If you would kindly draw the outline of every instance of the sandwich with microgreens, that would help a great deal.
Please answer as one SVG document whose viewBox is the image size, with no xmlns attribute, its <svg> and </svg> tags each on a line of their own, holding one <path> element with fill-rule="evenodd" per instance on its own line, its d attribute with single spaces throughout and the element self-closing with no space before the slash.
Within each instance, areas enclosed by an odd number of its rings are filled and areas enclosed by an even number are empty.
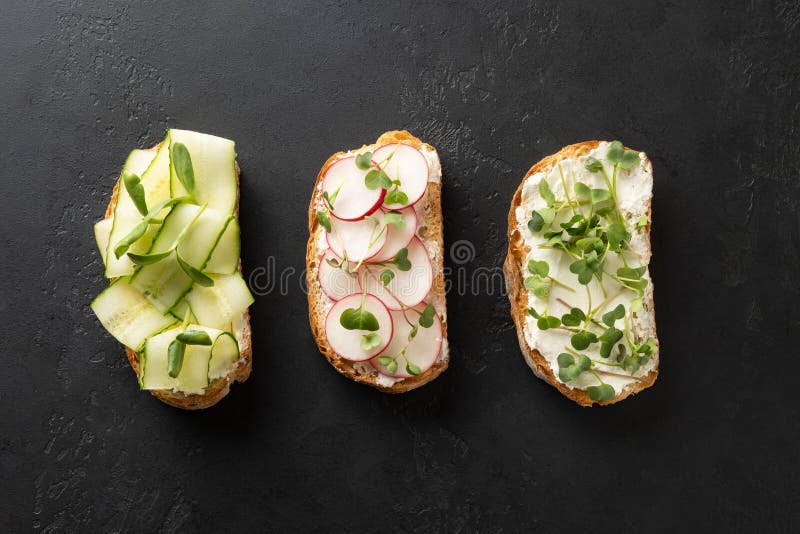
<svg viewBox="0 0 800 534">
<path fill-rule="evenodd" d="M 652 166 L 645 153 L 626 148 L 621 142 L 590 141 L 568 146 L 535 164 L 528 172 L 514 195 L 508 217 L 509 246 L 504 271 L 508 295 L 521 349 L 527 363 L 536 375 L 579 404 L 586 406 L 615 403 L 652 385 L 658 375 L 659 351 L 656 329 L 652 279 L 649 271 L 651 206 L 653 183 Z"/>
<path fill-rule="evenodd" d="M 373 144 L 335 154 L 326 161 L 318 175 L 309 207 L 309 237 L 306 256 L 309 317 L 312 332 L 320 351 L 339 373 L 388 393 L 401 393 L 423 385 L 441 374 L 448 365 L 447 321 L 444 290 L 441 197 L 441 167 L 436 150 L 405 131 L 388 131 Z"/>
<path fill-rule="evenodd" d="M 251 332 L 248 308 L 254 299 L 241 275 L 240 248 L 240 229 L 238 220 L 239 172 L 233 141 L 197 132 L 169 129 L 165 139 L 153 148 L 131 151 L 115 186 L 103 220 L 95 224 L 95 237 L 109 285 L 92 303 L 92 309 L 106 330 L 124 346 L 127 358 L 138 378 L 139 386 L 167 404 L 184 409 L 206 409 L 228 394 L 232 383 L 247 380 L 252 366 Z"/>
</svg>

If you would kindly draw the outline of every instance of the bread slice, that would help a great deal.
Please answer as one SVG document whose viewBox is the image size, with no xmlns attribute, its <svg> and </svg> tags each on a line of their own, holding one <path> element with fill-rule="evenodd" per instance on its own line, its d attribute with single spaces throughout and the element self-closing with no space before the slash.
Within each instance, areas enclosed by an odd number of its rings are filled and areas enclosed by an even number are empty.
<svg viewBox="0 0 800 534">
<path fill-rule="evenodd" d="M 519 230 L 519 222 L 516 216 L 516 209 L 521 205 L 523 186 L 528 177 L 538 172 L 547 172 L 561 161 L 586 155 L 600 145 L 601 141 L 594 140 L 566 146 L 556 153 L 544 158 L 529 169 L 513 197 L 508 216 L 508 251 L 504 266 L 504 270 L 507 292 L 511 306 L 511 312 L 516 328 L 520 347 L 527 363 L 535 375 L 558 389 L 561 393 L 583 406 L 592 406 L 596 401 L 591 400 L 586 391 L 576 388 L 570 388 L 556 377 L 548 362 L 539 351 L 529 346 L 524 335 L 524 326 L 528 308 L 528 292 L 523 285 L 528 251 L 522 235 Z M 654 384 L 658 374 L 658 353 L 655 353 L 655 367 L 649 372 L 619 391 L 615 397 L 607 402 L 597 403 L 602 405 L 613 404 Z M 643 309 L 649 311 L 654 325 L 655 321 L 654 303 L 651 291 Z M 650 222 L 645 229 L 647 251 L 650 251 Z M 651 220 L 651 202 L 649 199 L 647 213 L 648 222 Z M 651 166 L 649 161 L 642 153 L 644 165 Z"/>
<path fill-rule="evenodd" d="M 428 182 L 427 197 L 419 201 L 425 203 L 422 208 L 424 215 L 418 234 L 427 248 L 434 272 L 433 285 L 430 294 L 430 300 L 441 319 L 443 340 L 440 354 L 434 365 L 422 374 L 390 384 L 367 362 L 352 362 L 339 357 L 331 348 L 325 333 L 325 317 L 332 303 L 323 292 L 318 281 L 318 261 L 322 252 L 318 245 L 325 232 L 317 220 L 316 211 L 323 208 L 321 183 L 327 169 L 336 161 L 353 153 L 372 151 L 383 145 L 398 143 L 407 144 L 419 150 L 435 152 L 433 147 L 422 142 L 407 131 L 388 131 L 380 136 L 374 144 L 364 146 L 349 153 L 338 152 L 330 157 L 322 167 L 318 175 L 308 211 L 309 240 L 307 246 L 306 258 L 309 317 L 312 333 L 320 351 L 337 371 L 357 382 L 369 385 L 387 393 L 402 393 L 424 385 L 438 376 L 447 368 L 449 361 L 449 348 L 447 340 L 447 323 L 443 263 L 444 251 L 442 214 L 441 209 L 441 182 Z"/>
<path fill-rule="evenodd" d="M 168 405 L 187 410 L 195 410 L 211 407 L 228 394 L 232 382 L 243 382 L 249 377 L 252 367 L 252 332 L 250 322 L 249 311 L 245 310 L 242 319 L 242 337 L 236 336 L 239 344 L 240 358 L 226 376 L 212 380 L 203 394 L 187 394 L 170 390 L 149 390 L 151 394 Z M 129 347 L 125 347 L 125 352 L 131 366 L 138 377 L 140 377 L 139 354 Z M 107 219 L 113 216 L 120 184 L 118 180 L 114 187 L 110 201 L 104 216 Z M 160 143 L 147 150 L 155 152 L 159 149 Z M 237 181 L 240 175 L 240 169 L 237 161 L 236 165 Z M 239 198 L 237 197 L 236 215 L 238 216 L 238 206 Z M 240 259 L 239 272 L 242 272 Z"/>
</svg>

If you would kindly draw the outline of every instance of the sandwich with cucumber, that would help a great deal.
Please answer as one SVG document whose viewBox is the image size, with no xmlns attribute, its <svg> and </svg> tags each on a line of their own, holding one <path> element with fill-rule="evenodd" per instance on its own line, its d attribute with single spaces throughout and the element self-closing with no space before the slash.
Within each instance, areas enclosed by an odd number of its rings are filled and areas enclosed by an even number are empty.
<svg viewBox="0 0 800 534">
<path fill-rule="evenodd" d="M 436 150 L 405 131 L 389 131 L 380 136 L 375 143 L 332 155 L 324 164 L 318 175 L 311 199 L 308 216 L 309 236 L 306 256 L 309 317 L 312 332 L 320 351 L 338 372 L 356 381 L 389 393 L 405 392 L 429 382 L 445 370 L 449 361 L 443 267 L 443 245 L 441 200 L 441 165 Z"/>
<path fill-rule="evenodd" d="M 527 363 L 536 375 L 579 404 L 586 406 L 615 403 L 652 385 L 658 375 L 659 347 L 656 332 L 653 285 L 649 270 L 651 254 L 650 234 L 653 181 L 652 166 L 645 153 L 626 148 L 621 142 L 589 141 L 568 146 L 538 162 L 528 171 L 513 198 L 508 216 L 508 253 L 504 266 L 506 285 L 520 346 Z"/>
<path fill-rule="evenodd" d="M 232 383 L 247 380 L 252 366 L 251 332 L 248 308 L 254 300 L 241 274 L 240 249 L 240 229 L 238 220 L 239 170 L 233 141 L 203 133 L 171 129 L 161 143 L 149 149 L 135 149 L 128 155 L 103 218 L 95 226 L 95 237 L 109 285 L 90 305 L 105 329 L 123 345 L 130 364 L 137 376 L 140 387 L 166 403 L 184 409 L 202 409 L 213 405 L 228 394 Z"/>
</svg>

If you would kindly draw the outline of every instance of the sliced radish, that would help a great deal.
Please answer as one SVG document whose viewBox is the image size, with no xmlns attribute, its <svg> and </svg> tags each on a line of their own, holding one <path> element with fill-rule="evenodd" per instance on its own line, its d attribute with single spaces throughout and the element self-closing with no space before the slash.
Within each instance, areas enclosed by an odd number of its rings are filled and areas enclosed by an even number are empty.
<svg viewBox="0 0 800 534">
<path fill-rule="evenodd" d="M 400 212 L 406 225 L 401 229 L 391 224 L 386 225 L 387 240 L 379 252 L 374 257 L 370 258 L 370 262 L 379 262 L 391 260 L 401 248 L 405 248 L 416 233 L 417 221 L 417 216 L 413 207 L 409 207 L 398 211 Z M 389 210 L 385 210 L 383 214 L 388 213 Z"/>
<path fill-rule="evenodd" d="M 433 272 L 427 250 L 418 237 L 413 237 L 407 247 L 408 254 L 407 258 L 411 264 L 411 268 L 407 271 L 402 271 L 392 263 L 384 265 L 367 265 L 363 267 L 369 274 L 367 291 L 381 299 L 390 310 L 400 310 L 403 306 L 408 307 L 417 306 L 428 294 L 433 284 Z M 395 275 L 388 285 L 384 286 L 380 279 L 380 273 L 385 269 L 389 269 Z M 364 277 L 358 277 L 363 290 Z"/>
<path fill-rule="evenodd" d="M 332 300 L 337 301 L 359 290 L 359 285 L 356 273 L 351 273 L 344 268 L 331 266 L 329 260 L 334 261 L 341 264 L 342 260 L 334 254 L 332 250 L 328 249 L 319 260 L 318 271 L 318 281 L 324 293 Z"/>
<path fill-rule="evenodd" d="M 426 329 L 418 325 L 416 335 L 409 341 L 408 337 L 413 327 L 408 323 L 417 324 L 419 315 L 413 311 L 406 311 L 404 316 L 402 311 L 392 311 L 391 315 L 394 326 L 394 330 L 391 342 L 381 353 L 370 361 L 374 368 L 386 376 L 401 378 L 415 376 L 407 371 L 407 361 L 419 367 L 421 374 L 432 367 L 439 355 L 442 343 L 442 326 L 438 314 L 434 314 L 434 323 Z M 389 357 L 395 359 L 397 366 L 395 371 L 391 372 L 378 360 L 382 357 Z M 425 309 L 426 305 L 423 303 L 413 308 L 421 313 Z"/>
<path fill-rule="evenodd" d="M 365 184 L 365 176 L 368 171 L 359 169 L 355 163 L 355 157 L 351 156 L 334 162 L 327 170 L 322 181 L 322 191 L 328 194 L 332 201 L 333 207 L 331 213 L 336 217 L 343 220 L 357 220 L 376 211 L 382 205 L 386 190 L 378 188 L 373 190 L 368 189 Z"/>
<path fill-rule="evenodd" d="M 379 252 L 387 240 L 387 232 L 385 231 L 379 218 L 368 217 L 358 221 L 352 221 L 336 220 L 332 221 L 332 231 L 326 235 L 328 245 L 333 252 L 341 258 L 346 258 L 350 262 L 355 264 L 369 259 Z"/>
<path fill-rule="evenodd" d="M 421 199 L 427 188 L 429 170 L 427 162 L 422 153 L 413 147 L 403 144 L 393 144 L 380 147 L 373 154 L 373 161 L 379 165 L 387 174 L 391 180 L 400 180 L 399 188 L 408 198 L 408 202 L 401 204 L 397 203 L 389 204 L 384 202 L 385 206 L 392 209 L 400 209 L 414 204 Z"/>
<path fill-rule="evenodd" d="M 345 297 L 334 304 L 326 317 L 325 326 L 326 336 L 331 347 L 342 358 L 353 361 L 367 361 L 383 350 L 392 339 L 393 327 L 391 316 L 385 305 L 375 296 L 356 293 Z M 363 298 L 364 309 L 374 315 L 378 321 L 379 329 L 374 332 L 363 330 L 349 330 L 343 327 L 340 322 L 341 315 L 349 308 L 359 309 Z M 361 346 L 362 336 L 373 333 L 378 334 L 380 341 L 379 345 L 365 351 Z"/>
</svg>

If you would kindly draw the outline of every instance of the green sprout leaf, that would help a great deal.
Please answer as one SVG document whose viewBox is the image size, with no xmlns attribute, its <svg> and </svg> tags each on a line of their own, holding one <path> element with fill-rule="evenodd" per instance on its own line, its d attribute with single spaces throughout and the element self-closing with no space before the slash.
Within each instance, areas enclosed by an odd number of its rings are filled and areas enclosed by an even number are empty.
<svg viewBox="0 0 800 534">
<path fill-rule="evenodd" d="M 362 170 L 368 170 L 372 165 L 372 152 L 364 152 L 366 153 L 359 154 L 355 156 L 355 163 L 357 167 Z"/>
<path fill-rule="evenodd" d="M 377 358 L 378 363 L 384 367 L 394 360 L 394 358 L 387 356 L 380 356 L 382 357 Z"/>
<path fill-rule="evenodd" d="M 186 190 L 190 195 L 194 195 L 195 185 L 195 179 L 191 157 L 187 148 L 183 143 L 175 143 L 171 146 L 170 155 L 177 177 Z"/>
<path fill-rule="evenodd" d="M 176 378 L 180 373 L 183 363 L 186 345 L 178 339 L 174 339 L 168 347 L 168 375 L 173 378 Z"/>
<path fill-rule="evenodd" d="M 432 326 L 434 317 L 436 312 L 434 306 L 428 303 L 419 318 L 419 325 L 424 328 L 428 328 Z"/>
<path fill-rule="evenodd" d="M 581 182 L 576 182 L 574 189 L 576 195 L 580 200 L 587 201 L 591 200 L 591 189 L 585 184 Z"/>
<path fill-rule="evenodd" d="M 614 309 L 602 315 L 602 322 L 608 326 L 612 328 L 617 320 L 622 319 L 625 315 L 625 309 L 622 304 L 618 304 Z"/>
<path fill-rule="evenodd" d="M 584 253 L 588 253 L 594 251 L 599 255 L 603 253 L 605 249 L 605 245 L 600 237 L 588 237 L 586 238 L 578 239 L 575 243 L 576 246 L 581 249 Z"/>
<path fill-rule="evenodd" d="M 382 271 L 379 276 L 381 281 L 384 286 L 388 285 L 394 278 L 395 276 L 394 272 L 390 269 L 387 268 Z"/>
<path fill-rule="evenodd" d="M 418 326 L 420 325 L 415 324 L 412 328 L 408 335 L 407 339 L 409 342 L 417 335 L 418 331 Z"/>
<path fill-rule="evenodd" d="M 568 382 L 576 379 L 582 373 L 590 369 L 591 367 L 591 361 L 586 355 L 579 355 L 577 362 L 574 356 L 568 353 L 562 353 L 557 356 L 557 361 L 559 368 L 559 379 L 563 382 Z"/>
<path fill-rule="evenodd" d="M 611 199 L 611 193 L 606 189 L 591 189 L 590 195 L 590 199 L 592 203 L 596 204 Z"/>
<path fill-rule="evenodd" d="M 636 298 L 632 299 L 631 303 L 629 307 L 631 313 L 636 313 L 640 311 L 642 309 L 643 305 L 643 300 L 640 296 Z"/>
<path fill-rule="evenodd" d="M 384 201 L 386 205 L 398 204 L 399 205 L 405 205 L 409 203 L 408 196 L 403 192 L 398 189 L 393 189 L 386 194 Z"/>
<path fill-rule="evenodd" d="M 590 156 L 586 159 L 585 164 L 585 168 L 589 171 L 593 173 L 599 172 L 603 170 L 603 166 L 601 162 L 595 158 Z"/>
<path fill-rule="evenodd" d="M 586 317 L 584 313 L 581 309 L 573 307 L 569 313 L 563 315 L 561 319 L 562 323 L 566 326 L 573 327 L 579 326 L 582 322 L 586 320 Z"/>
<path fill-rule="evenodd" d="M 316 212 L 316 217 L 319 223 L 326 231 L 330 233 L 332 231 L 331 224 L 327 210 L 320 210 Z"/>
<path fill-rule="evenodd" d="M 550 207 L 532 211 L 532 217 L 528 223 L 528 228 L 534 233 L 541 231 L 544 226 L 552 223 L 555 217 L 555 208 Z"/>
<path fill-rule="evenodd" d="M 638 152 L 631 150 L 625 150 L 623 154 L 619 163 L 620 168 L 627 170 L 629 170 L 639 165 L 640 163 L 640 157 Z"/>
<path fill-rule="evenodd" d="M 140 182 L 140 177 L 137 175 L 128 171 L 123 171 L 122 178 L 124 186 L 138 211 L 144 216 L 147 215 L 148 211 L 145 198 L 145 192 L 143 187 Z"/>
<path fill-rule="evenodd" d="M 365 184 L 368 189 L 373 190 L 378 189 L 376 188 L 388 189 L 393 186 L 391 180 L 387 174 L 382 170 L 373 169 L 368 172 L 365 177 Z"/>
<path fill-rule="evenodd" d="M 538 319 L 542 316 L 533 308 L 532 307 L 528 308 L 528 313 L 532 316 L 537 319 Z"/>
<path fill-rule="evenodd" d="M 594 274 L 599 274 L 601 266 L 597 253 L 592 251 L 581 258 L 570 264 L 570 271 L 573 273 L 578 275 L 578 281 L 583 285 L 589 284 Z"/>
<path fill-rule="evenodd" d="M 623 336 L 623 332 L 613 326 L 611 326 L 598 338 L 601 343 L 600 352 L 600 357 L 607 358 L 609 357 L 614 346 Z"/>
<path fill-rule="evenodd" d="M 525 288 L 532 292 L 537 297 L 541 299 L 545 299 L 549 297 L 551 285 L 551 280 L 535 275 L 533 275 L 525 278 L 524 283 Z"/>
<path fill-rule="evenodd" d="M 540 276 L 545 277 L 549 274 L 549 264 L 545 261 L 530 260 L 528 263 L 528 269 L 531 274 L 535 274 Z"/>
<path fill-rule="evenodd" d="M 599 216 L 605 218 L 607 218 L 614 213 L 614 207 L 612 206 L 605 206 L 596 210 L 595 213 Z"/>
<path fill-rule="evenodd" d="M 584 330 L 574 333 L 571 337 L 570 341 L 573 347 L 577 350 L 584 350 L 588 348 L 592 343 L 596 343 L 598 339 L 594 333 Z"/>
<path fill-rule="evenodd" d="M 398 229 L 404 229 L 406 225 L 405 220 L 400 212 L 394 211 L 390 211 L 384 214 L 383 220 L 386 225 L 391 225 Z"/>
<path fill-rule="evenodd" d="M 194 345 L 209 346 L 213 343 L 207 332 L 200 330 L 188 330 L 177 335 L 176 339 L 187 345 Z"/>
<path fill-rule="evenodd" d="M 646 266 L 640 266 L 642 267 L 634 268 L 625 267 L 617 269 L 617 278 L 619 282 L 637 293 L 640 302 L 635 310 L 631 305 L 631 311 L 633 312 L 641 310 L 641 298 L 644 294 L 644 290 L 648 283 L 648 280 L 642 277 L 646 270 Z"/>
<path fill-rule="evenodd" d="M 406 365 L 406 372 L 414 376 L 416 376 L 420 374 L 421 373 L 421 369 L 416 365 L 406 359 L 407 364 Z"/>
<path fill-rule="evenodd" d="M 560 319 L 556 317 L 550 316 L 540 316 L 537 321 L 537 327 L 541 330 L 546 330 L 560 327 Z"/>
<path fill-rule="evenodd" d="M 401 248 L 397 253 L 391 262 L 401 271 L 408 271 L 411 269 L 412 265 L 408 258 L 408 248 Z"/>
<path fill-rule="evenodd" d="M 324 191 L 323 194 L 323 198 L 330 209 L 333 209 L 333 198 L 329 195 L 328 191 Z"/>
<path fill-rule="evenodd" d="M 361 307 L 357 308 L 346 308 L 340 317 L 340 323 L 346 330 L 357 330 L 376 331 L 380 328 L 379 323 L 375 315 Z"/>
<path fill-rule="evenodd" d="M 127 255 L 131 260 L 134 263 L 138 265 L 148 265 L 156 263 L 168 257 L 173 253 L 173 249 L 171 249 L 161 253 L 157 253 L 141 255 L 133 253 L 127 253 Z"/>
<path fill-rule="evenodd" d="M 541 231 L 544 225 L 544 218 L 537 211 L 533 211 L 531 217 L 531 218 L 528 222 L 528 227 L 531 232 L 534 233 Z"/>
<path fill-rule="evenodd" d="M 587 392 L 591 400 L 599 402 L 606 402 L 614 398 L 615 394 L 614 388 L 610 385 L 605 383 L 597 386 L 591 386 L 587 387 Z"/>
<path fill-rule="evenodd" d="M 538 191 L 540 195 L 547 203 L 548 207 L 553 207 L 556 202 L 556 199 L 554 194 L 550 188 L 547 179 L 542 178 L 539 183 Z"/>
<path fill-rule="evenodd" d="M 623 156 L 624 150 L 623 144 L 619 141 L 611 141 L 609 148 L 607 152 L 606 157 L 612 164 L 616 165 L 621 162 Z"/>
<path fill-rule="evenodd" d="M 624 244 L 626 244 L 630 237 L 630 235 L 627 231 L 623 223 L 616 221 L 608 225 L 607 233 L 608 241 L 611 249 L 618 253 L 622 249 Z"/>
<path fill-rule="evenodd" d="M 639 229 L 643 228 L 647 226 L 649 222 L 647 215 L 642 215 L 638 220 L 634 227 L 637 229 Z"/>
<path fill-rule="evenodd" d="M 657 351 L 658 347 L 653 338 L 649 338 L 646 343 L 637 348 L 637 353 L 648 355 L 651 355 Z"/>
<path fill-rule="evenodd" d="M 214 281 L 209 277 L 196 268 L 191 265 L 182 258 L 179 254 L 175 254 L 180 267 L 194 282 L 204 287 L 210 287 L 214 285 Z"/>
<path fill-rule="evenodd" d="M 393 374 L 397 372 L 397 366 L 398 368 L 397 361 L 393 359 L 385 366 L 385 367 L 388 372 Z"/>
<path fill-rule="evenodd" d="M 368 351 L 372 349 L 381 345 L 381 338 L 377 333 L 371 332 L 361 336 L 360 347 L 363 351 Z"/>
<path fill-rule="evenodd" d="M 118 242 L 114 250 L 116 258 L 119 259 L 130 247 L 134 243 L 145 234 L 149 225 L 148 220 L 144 220 L 139 223 L 122 239 Z"/>
</svg>

